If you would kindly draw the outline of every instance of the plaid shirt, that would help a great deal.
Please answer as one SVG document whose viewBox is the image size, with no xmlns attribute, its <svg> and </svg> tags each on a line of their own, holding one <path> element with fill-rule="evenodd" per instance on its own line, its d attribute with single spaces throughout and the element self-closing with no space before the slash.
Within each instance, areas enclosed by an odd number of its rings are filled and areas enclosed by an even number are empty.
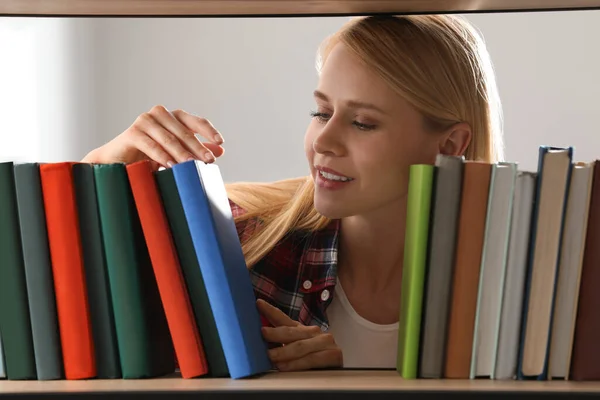
<svg viewBox="0 0 600 400">
<path fill-rule="evenodd" d="M 291 318 L 305 325 L 316 325 L 326 332 L 329 327 L 325 311 L 332 300 L 337 279 L 336 269 L 337 265 L 337 253 L 339 230 L 339 220 L 334 220 L 324 229 L 317 232 L 294 232 L 286 236 L 264 257 L 249 270 L 256 297 L 263 299 L 281 310 Z M 236 225 L 241 241 L 251 235 L 257 226 L 257 220 L 246 220 Z M 230 201 L 232 212 L 234 217 L 245 213 L 242 208 Z"/>
</svg>

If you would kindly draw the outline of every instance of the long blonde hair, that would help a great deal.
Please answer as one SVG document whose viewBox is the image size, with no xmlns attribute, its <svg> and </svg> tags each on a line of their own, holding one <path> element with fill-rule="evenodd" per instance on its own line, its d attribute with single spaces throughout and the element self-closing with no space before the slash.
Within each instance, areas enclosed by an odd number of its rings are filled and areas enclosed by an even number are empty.
<svg viewBox="0 0 600 400">
<path fill-rule="evenodd" d="M 333 47 L 341 42 L 384 79 L 388 84 L 422 113 L 426 126 L 439 130 L 464 121 L 470 125 L 473 135 L 464 155 L 468 159 L 496 162 L 503 160 L 503 145 L 501 137 L 501 110 L 494 73 L 484 42 L 476 30 L 463 17 L 448 15 L 421 15 L 417 16 L 384 16 L 353 18 L 337 32 L 322 43 L 318 51 L 317 70 L 321 69 Z M 236 222 L 253 219 L 260 221 L 259 227 L 242 245 L 247 264 L 250 268 L 264 256 L 288 233 L 295 230 L 315 231 L 323 228 L 331 222 L 315 210 L 313 203 L 314 188 L 312 178 L 308 176 L 269 183 L 234 183 L 226 185 L 229 198 L 245 210 L 245 214 L 236 218 Z"/>
</svg>

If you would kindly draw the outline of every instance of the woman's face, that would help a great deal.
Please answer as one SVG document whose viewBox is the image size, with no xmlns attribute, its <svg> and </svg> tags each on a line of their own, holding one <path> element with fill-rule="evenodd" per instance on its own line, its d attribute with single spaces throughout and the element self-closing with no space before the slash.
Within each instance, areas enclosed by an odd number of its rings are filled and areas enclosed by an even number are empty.
<svg viewBox="0 0 600 400">
<path fill-rule="evenodd" d="M 409 165 L 421 163 L 433 164 L 439 151 L 441 135 L 425 131 L 422 116 L 380 78 L 370 70 L 342 44 L 337 44 L 325 62 L 315 93 L 316 109 L 305 136 L 305 150 L 315 184 L 315 206 L 318 212 L 330 218 L 338 218 L 369 213 L 402 204 L 407 193 Z"/>
</svg>

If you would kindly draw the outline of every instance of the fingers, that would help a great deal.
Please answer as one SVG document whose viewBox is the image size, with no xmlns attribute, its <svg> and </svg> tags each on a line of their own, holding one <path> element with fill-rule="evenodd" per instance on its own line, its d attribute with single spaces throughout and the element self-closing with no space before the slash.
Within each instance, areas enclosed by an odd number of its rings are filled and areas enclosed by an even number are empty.
<svg viewBox="0 0 600 400">
<path fill-rule="evenodd" d="M 266 341 L 274 343 L 287 344 L 297 341 L 311 338 L 321 333 L 320 328 L 315 326 L 281 326 L 277 327 L 263 327 L 262 330 L 263 336 Z"/>
<path fill-rule="evenodd" d="M 172 162 L 182 162 L 196 158 L 182 143 L 179 139 L 162 125 L 159 121 L 155 120 L 153 116 L 149 114 L 142 114 L 139 119 L 140 121 L 138 125 L 140 130 L 157 143 L 170 157 Z"/>
<path fill-rule="evenodd" d="M 135 147 L 148 156 L 148 158 L 157 162 L 165 167 L 172 167 L 175 162 L 173 157 L 168 153 L 152 138 L 145 133 L 136 128 L 130 129 L 130 140 Z"/>
<path fill-rule="evenodd" d="M 262 299 L 257 299 L 257 307 L 260 313 L 265 316 L 272 325 L 276 327 L 281 326 L 295 326 L 302 325 L 293 320 L 279 309 L 273 306 Z"/>
<path fill-rule="evenodd" d="M 192 132 L 195 132 L 212 142 L 219 145 L 223 144 L 224 140 L 222 136 L 212 124 L 212 123 L 205 118 L 196 116 L 188 113 L 182 110 L 175 110 L 172 114 L 183 124 Z"/>
<path fill-rule="evenodd" d="M 154 138 L 179 162 L 187 161 L 191 158 L 196 158 L 208 163 L 213 162 L 215 158 L 214 154 L 199 141 L 191 130 L 177 119 L 175 115 L 162 106 L 155 106 L 147 113 L 140 115 L 140 124 L 149 135 Z M 178 111 L 178 116 L 187 115 L 182 111 Z"/>
<path fill-rule="evenodd" d="M 192 159 L 198 159 L 208 163 L 212 162 L 224 153 L 222 137 L 207 119 L 191 115 L 179 109 L 172 113 L 162 106 L 155 106 L 149 112 L 141 114 L 123 136 L 122 141 L 128 144 L 128 148 L 137 149 L 152 160 L 166 167 Z M 210 142 L 201 142 L 199 138 L 207 137 Z"/>
<path fill-rule="evenodd" d="M 293 361 L 307 356 L 312 353 L 319 352 L 325 350 L 332 350 L 338 348 L 331 334 L 316 334 L 309 338 L 296 341 L 293 341 L 285 346 L 269 349 L 269 356 L 272 362 L 276 363 Z M 298 330 L 300 328 L 297 327 L 292 329 Z"/>
<path fill-rule="evenodd" d="M 190 115 L 180 109 L 170 113 L 164 106 L 155 106 L 149 113 L 159 122 L 162 127 L 173 135 L 197 158 L 206 162 L 213 162 L 215 157 L 212 152 L 203 145 L 195 136 L 196 129 L 187 125 L 182 121 L 191 122 L 201 119 L 207 122 L 203 123 L 212 127 L 212 131 L 216 132 L 216 129 L 206 119 Z M 216 145 L 220 144 L 224 141 L 215 139 L 215 135 L 213 132 L 211 136 Z"/>
<path fill-rule="evenodd" d="M 203 144 L 216 158 L 221 157 L 224 153 L 224 149 L 222 146 L 212 143 L 208 142 L 204 142 Z"/>
<path fill-rule="evenodd" d="M 333 348 L 311 353 L 301 358 L 285 362 L 280 362 L 275 364 L 278 370 L 283 371 L 296 371 L 321 368 L 331 368 L 343 366 L 343 357 L 341 349 L 337 348 Z"/>
</svg>

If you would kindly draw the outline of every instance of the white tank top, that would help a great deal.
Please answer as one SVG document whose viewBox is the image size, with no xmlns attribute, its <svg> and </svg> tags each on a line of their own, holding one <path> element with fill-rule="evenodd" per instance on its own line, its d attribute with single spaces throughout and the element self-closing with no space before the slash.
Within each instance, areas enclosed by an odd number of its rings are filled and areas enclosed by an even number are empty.
<svg viewBox="0 0 600 400">
<path fill-rule="evenodd" d="M 327 309 L 327 314 L 329 321 L 329 330 L 343 354 L 344 368 L 368 368 L 391 369 L 396 369 L 398 333 L 398 323 L 383 325 L 373 323 L 358 315 L 348 300 L 338 279 L 335 289 L 335 294 L 332 302 Z"/>
</svg>

